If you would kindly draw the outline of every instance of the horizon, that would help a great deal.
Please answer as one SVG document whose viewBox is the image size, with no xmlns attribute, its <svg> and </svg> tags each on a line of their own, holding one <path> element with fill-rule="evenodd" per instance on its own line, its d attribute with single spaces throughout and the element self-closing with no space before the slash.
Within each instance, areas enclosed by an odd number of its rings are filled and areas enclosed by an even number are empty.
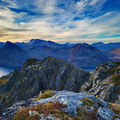
<svg viewBox="0 0 120 120">
<path fill-rule="evenodd" d="M 118 0 L 100 0 L 102 1 L 96 0 L 70 0 L 72 1 L 66 0 L 68 1 L 62 0 L 64 1 L 56 0 L 28 0 L 30 1 L 24 0 L 0 0 L 0 42 L 4 42 L 8 41 L 15 42 L 29 42 L 29 40 L 33 38 L 36 39 L 42 39 L 48 41 L 52 41 L 57 43 L 61 43 L 63 44 L 67 42 L 72 43 L 86 43 L 90 44 L 100 42 L 108 43 L 115 42 L 119 42 L 120 40 L 120 1 Z"/>
<path fill-rule="evenodd" d="M 68 44 L 66 43 L 75 44 L 85 44 L 83 43 L 91 45 L 95 43 L 101 43 L 105 44 L 114 43 L 120 43 L 119 41 L 117 42 L 104 42 L 100 41 L 96 42 L 91 41 L 93 42 L 82 41 L 78 42 L 80 41 L 72 42 L 66 42 L 62 43 L 53 41 L 52 40 L 48 40 L 36 39 L 32 39 L 28 41 L 23 42 L 25 41 L 21 42 L 18 42 L 20 41 L 16 42 L 9 41 L 1 42 L 0 40 L 0 43 L 5 43 L 10 42 L 14 44 L 15 43 L 30 43 L 31 40 L 40 40 L 48 42 L 49 41 L 59 44 Z"/>
<path fill-rule="evenodd" d="M 17 41 L 13 42 L 12 41 L 8 41 L 2 42 L 0 40 L 0 43 L 5 43 L 10 42 L 14 44 L 15 43 L 30 43 L 30 41 L 33 40 L 40 40 L 48 42 L 49 41 L 59 44 L 68 44 L 66 43 L 75 44 L 84 44 L 85 43 L 91 45 L 95 43 L 101 43 L 105 44 L 114 43 L 120 43 L 120 41 L 116 42 L 113 41 L 109 42 L 95 41 L 90 41 L 92 42 L 86 41 L 78 41 L 68 42 L 70 41 L 64 42 L 62 42 L 58 41 L 60 42 L 50 40 L 36 39 L 31 39 L 32 40 L 25 41 L 19 41 L 21 42 Z"/>
</svg>

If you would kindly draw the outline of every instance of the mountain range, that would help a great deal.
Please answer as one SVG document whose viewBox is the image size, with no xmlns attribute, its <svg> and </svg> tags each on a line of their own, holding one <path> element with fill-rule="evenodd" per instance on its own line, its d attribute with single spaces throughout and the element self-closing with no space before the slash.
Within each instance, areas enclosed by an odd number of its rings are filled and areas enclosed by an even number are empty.
<svg viewBox="0 0 120 120">
<path fill-rule="evenodd" d="M 105 44 L 103 42 L 99 42 L 97 43 L 93 43 L 92 46 L 93 46 L 100 50 L 104 50 L 108 51 L 114 48 L 119 47 L 120 47 L 120 42 L 113 43 L 109 43 Z"/>
<path fill-rule="evenodd" d="M 105 61 L 109 61 L 107 57 L 100 51 L 94 47 L 87 44 L 78 44 L 70 46 L 65 44 L 59 44 L 49 41 L 39 40 L 33 39 L 35 40 L 32 40 L 28 43 L 21 43 L 21 44 L 16 43 L 6 42 L 4 46 L 0 48 L 0 62 L 2 66 L 21 66 L 27 58 L 34 58 L 41 59 L 45 57 L 52 56 L 52 57 L 62 59 L 71 63 L 75 65 L 83 67 L 87 67 L 96 66 L 96 65 Z"/>
<path fill-rule="evenodd" d="M 63 44 L 59 44 L 51 41 L 47 41 L 38 39 L 33 39 L 28 43 L 14 43 L 7 41 L 9 42 L 4 43 L 0 43 L 0 66 L 8 66 L 13 67 L 21 66 L 24 62 L 26 59 L 31 58 L 44 59 L 42 58 L 50 56 L 52 57 L 61 59 L 66 61 L 74 65 L 81 67 L 96 67 L 96 66 L 105 62 L 117 60 L 120 60 L 119 55 L 119 50 L 113 50 L 118 48 L 114 48 L 114 49 L 110 46 L 113 49 L 109 50 L 103 50 L 98 47 L 99 46 L 106 46 L 106 44 L 102 43 L 96 43 L 91 45 L 84 43 L 71 44 L 69 43 Z M 118 47 L 119 45 L 119 43 L 112 43 L 114 44 Z M 110 45 L 112 44 L 111 42 Z M 107 46 L 109 46 L 108 44 Z"/>
</svg>

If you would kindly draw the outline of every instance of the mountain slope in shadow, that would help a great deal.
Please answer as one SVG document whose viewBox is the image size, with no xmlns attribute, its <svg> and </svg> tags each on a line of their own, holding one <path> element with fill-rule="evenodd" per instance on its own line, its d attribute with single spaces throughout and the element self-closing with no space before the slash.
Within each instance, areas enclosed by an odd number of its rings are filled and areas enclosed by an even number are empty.
<svg viewBox="0 0 120 120">
<path fill-rule="evenodd" d="M 3 66 L 21 66 L 28 57 L 29 59 L 29 56 L 23 49 L 16 45 L 10 42 L 6 42 L 6 43 L 0 50 L 0 65 Z"/>
</svg>

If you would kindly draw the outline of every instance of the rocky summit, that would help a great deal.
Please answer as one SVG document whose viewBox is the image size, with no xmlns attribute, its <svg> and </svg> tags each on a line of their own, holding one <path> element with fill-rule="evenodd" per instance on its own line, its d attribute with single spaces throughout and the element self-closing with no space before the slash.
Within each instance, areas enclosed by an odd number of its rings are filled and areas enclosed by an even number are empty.
<svg viewBox="0 0 120 120">
<path fill-rule="evenodd" d="M 35 96 L 36 95 L 38 95 L 40 91 L 47 90 L 58 90 L 56 91 L 66 90 L 70 91 L 79 92 L 81 89 L 81 87 L 84 83 L 89 81 L 89 72 L 86 71 L 80 68 L 78 68 L 66 62 L 59 59 L 51 58 L 52 57 L 47 57 L 42 60 L 32 59 L 28 59 L 24 64 L 20 70 L 16 70 L 8 75 L 1 78 L 0 81 L 0 111 L 2 112 L 5 108 L 9 107 L 15 103 L 19 101 L 26 100 Z"/>
</svg>

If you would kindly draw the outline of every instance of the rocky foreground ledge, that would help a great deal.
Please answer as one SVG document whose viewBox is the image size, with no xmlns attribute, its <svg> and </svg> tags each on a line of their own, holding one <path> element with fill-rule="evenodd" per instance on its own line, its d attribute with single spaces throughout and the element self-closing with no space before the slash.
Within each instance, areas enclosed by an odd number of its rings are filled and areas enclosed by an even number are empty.
<svg viewBox="0 0 120 120">
<path fill-rule="evenodd" d="M 2 120 L 120 120 L 120 119 L 116 117 L 119 117 L 119 114 L 115 114 L 118 112 L 114 111 L 119 107 L 120 109 L 120 106 L 116 104 L 109 104 L 105 102 L 102 100 L 98 99 L 94 96 L 83 93 L 77 93 L 65 91 L 52 91 L 48 90 L 43 93 L 40 93 L 37 97 L 30 99 L 27 101 L 18 102 L 9 108 L 5 110 L 2 116 Z"/>
</svg>

